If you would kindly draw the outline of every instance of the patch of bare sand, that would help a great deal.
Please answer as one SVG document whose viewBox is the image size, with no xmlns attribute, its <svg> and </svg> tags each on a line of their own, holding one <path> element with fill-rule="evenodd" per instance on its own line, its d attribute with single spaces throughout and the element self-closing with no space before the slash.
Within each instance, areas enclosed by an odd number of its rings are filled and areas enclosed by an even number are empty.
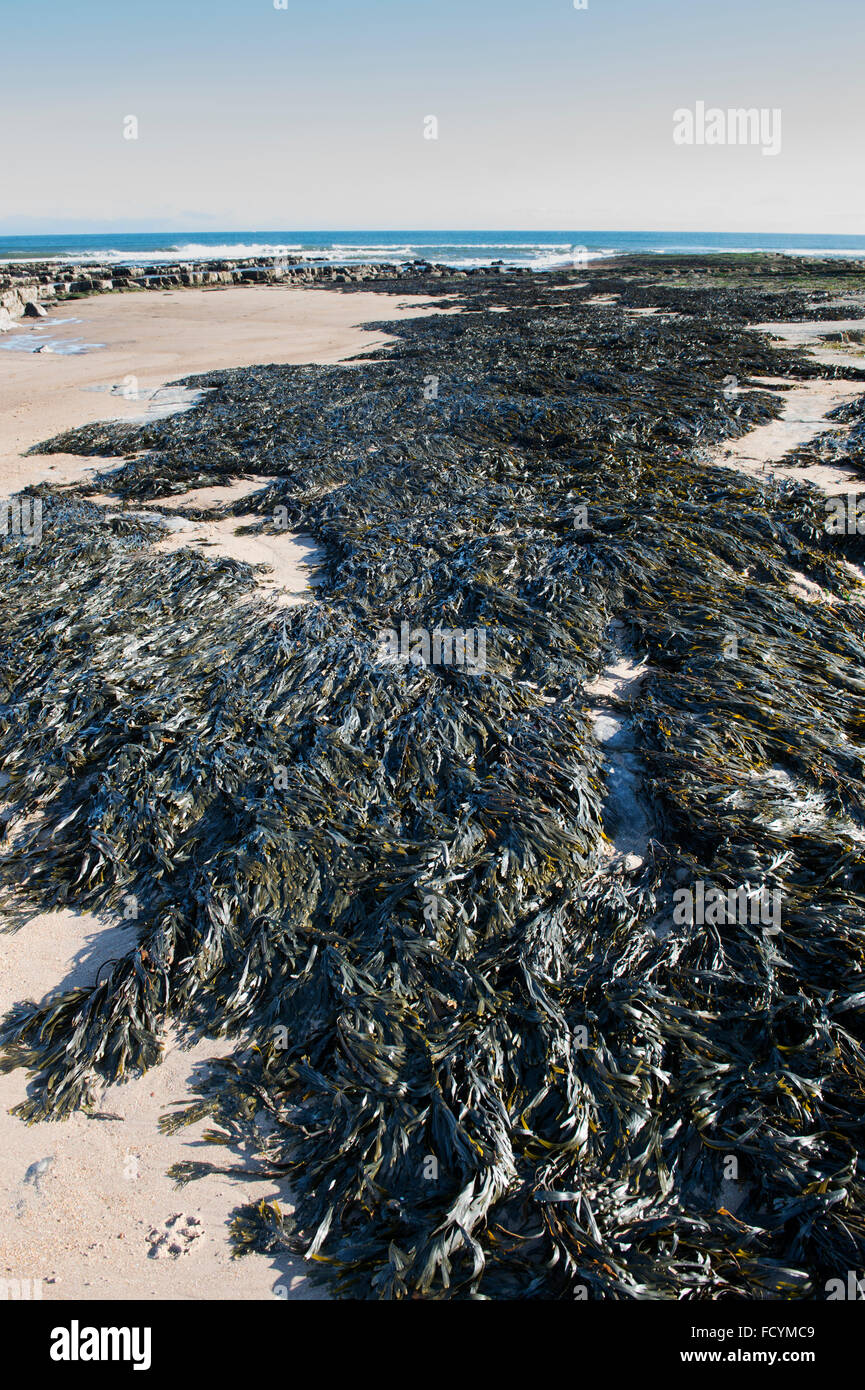
<svg viewBox="0 0 865 1390">
<path fill-rule="evenodd" d="M 159 508 L 195 508 L 208 509 L 222 507 L 243 499 L 277 482 L 277 478 L 266 476 L 250 475 L 227 484 L 192 489 L 184 493 L 158 498 Z"/>
<path fill-rule="evenodd" d="M 614 619 L 610 626 L 610 637 L 614 648 L 609 662 L 585 688 L 585 695 L 591 702 L 587 709 L 595 739 L 605 747 L 605 775 L 607 792 L 604 804 L 605 839 L 604 846 L 607 870 L 622 868 L 627 872 L 633 872 L 642 866 L 647 857 L 652 828 L 643 792 L 645 769 L 637 751 L 632 722 L 625 711 L 637 700 L 643 682 L 651 670 L 647 660 L 625 651 L 623 622 Z"/>
<path fill-rule="evenodd" d="M 205 1121 L 167 1136 L 158 1131 L 158 1119 L 176 1103 L 190 1100 L 190 1085 L 212 1058 L 228 1054 L 233 1045 L 219 1039 L 185 1048 L 169 1033 L 162 1063 L 139 1078 L 104 1089 L 98 1100 L 99 1113 L 115 1118 L 96 1119 L 77 1114 L 66 1122 L 26 1124 L 8 1111 L 26 1096 L 23 1071 L 0 1075 L 0 1279 L 42 1280 L 42 1299 L 320 1299 L 327 1296 L 308 1282 L 302 1260 L 254 1255 L 232 1261 L 228 1224 L 232 1209 L 249 1201 L 280 1197 L 272 1180 L 243 1181 L 237 1176 L 209 1175 L 178 1191 L 165 1172 L 176 1161 L 211 1161 L 229 1168 L 243 1165 L 231 1150 L 202 1144 Z M 109 961 L 126 953 L 137 938 L 133 924 L 115 926 L 91 916 L 64 911 L 34 917 L 18 933 L 0 933 L 0 1015 L 23 998 L 41 999 L 63 989 L 93 983 Z"/>
<path fill-rule="evenodd" d="M 106 507 L 105 523 L 124 517 L 149 521 L 164 528 L 167 534 L 154 543 L 153 549 L 169 552 L 190 546 L 209 554 L 229 557 L 263 570 L 256 574 L 256 590 L 269 595 L 280 606 L 293 606 L 311 597 L 310 588 L 323 557 L 312 536 L 295 532 L 264 532 L 260 530 L 263 518 L 260 514 L 231 515 L 200 520 L 172 516 L 174 509 L 188 506 L 204 508 L 217 501 L 211 494 L 219 493 L 221 502 L 235 501 L 274 479 L 259 479 L 248 485 L 245 479 L 230 487 L 203 488 L 168 499 L 161 499 L 145 508 L 124 507 L 122 499 L 113 494 L 93 494 L 83 499 Z M 255 533 L 243 533 L 250 527 L 255 527 Z M 164 516 L 163 507 L 170 513 Z"/>
<path fill-rule="evenodd" d="M 816 378 L 804 380 L 772 378 L 771 385 L 785 385 L 781 417 L 751 430 L 739 438 L 725 441 L 710 451 L 710 462 L 758 477 L 790 477 L 810 482 L 822 490 L 831 492 L 852 481 L 854 475 L 848 470 L 828 465 L 817 465 L 804 468 L 784 466 L 784 456 L 828 431 L 838 428 L 838 423 L 827 418 L 833 410 L 865 392 L 863 383 Z"/>
<path fill-rule="evenodd" d="M 171 551 L 190 546 L 215 555 L 227 556 L 254 566 L 267 566 L 266 571 L 256 575 L 257 588 L 268 594 L 281 606 L 294 606 L 309 597 L 310 578 L 323 557 L 312 537 L 297 532 L 238 534 L 239 528 L 260 525 L 263 518 L 255 513 L 243 516 L 233 516 L 213 521 L 190 522 L 181 530 L 173 531 L 156 543 L 155 550 Z"/>
<path fill-rule="evenodd" d="M 798 571 L 790 570 L 790 581 L 787 587 L 790 594 L 807 602 L 824 602 L 829 606 L 834 606 L 838 601 L 835 595 L 816 582 Z"/>
</svg>

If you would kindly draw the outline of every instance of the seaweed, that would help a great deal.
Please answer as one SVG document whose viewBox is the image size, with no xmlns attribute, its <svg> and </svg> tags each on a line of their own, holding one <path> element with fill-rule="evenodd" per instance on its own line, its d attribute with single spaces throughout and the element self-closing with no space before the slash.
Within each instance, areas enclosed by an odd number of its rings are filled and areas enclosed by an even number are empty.
<svg viewBox="0 0 865 1390">
<path fill-rule="evenodd" d="M 98 1086 L 158 1063 L 165 1024 L 237 1043 L 165 1128 L 210 1116 L 214 1145 L 238 1145 L 295 1209 L 261 1202 L 236 1214 L 235 1251 L 293 1249 L 340 1295 L 364 1298 L 809 1298 L 863 1259 L 863 905 L 865 901 L 865 611 L 824 525 L 824 501 L 805 485 L 757 481 L 704 463 L 706 447 L 778 414 L 778 396 L 762 389 L 730 398 L 725 379 L 814 374 L 802 352 L 779 351 L 749 325 L 771 318 L 831 314 L 819 287 L 683 288 L 668 265 L 631 261 L 594 272 L 584 291 L 573 273 L 439 281 L 463 312 L 386 326 L 398 341 L 387 360 L 337 368 L 266 366 L 187 379 L 210 392 L 192 411 L 142 426 L 87 426 L 41 447 L 124 457 L 96 486 L 137 505 L 248 474 L 275 480 L 234 510 L 311 533 L 325 555 L 316 599 L 289 611 L 256 594 L 250 568 L 188 551 L 158 555 L 140 517 L 109 530 L 82 496 L 43 489 L 43 544 L 0 546 L 0 759 L 9 807 L 0 876 L 16 926 L 32 908 L 66 904 L 118 914 L 130 896 L 138 906 L 138 943 L 92 987 L 17 1008 L 4 1023 L 5 1063 L 32 1071 L 25 1119 L 54 1119 L 97 1104 Z M 630 857 L 616 844 L 608 798 L 616 752 L 596 735 L 597 682 L 624 653 L 645 662 L 640 686 L 607 702 L 632 729 L 650 835 Z M 783 929 L 769 932 L 760 920 L 678 921 L 675 893 L 695 883 L 778 893 Z M 485 665 L 382 661 L 380 634 L 405 622 L 418 631 L 482 630 Z M 808 604 L 790 585 L 803 572 L 821 586 L 825 600 Z M 219 1165 L 179 1164 L 179 1183 Z M 621 296 L 612 308 L 585 302 L 601 291 Z M 635 318 L 645 301 L 670 313 Z"/>
</svg>

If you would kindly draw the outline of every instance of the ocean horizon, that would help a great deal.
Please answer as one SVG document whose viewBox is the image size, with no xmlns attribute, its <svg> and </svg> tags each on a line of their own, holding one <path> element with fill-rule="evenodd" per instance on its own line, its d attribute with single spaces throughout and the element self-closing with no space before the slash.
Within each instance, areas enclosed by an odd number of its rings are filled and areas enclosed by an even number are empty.
<svg viewBox="0 0 865 1390">
<path fill-rule="evenodd" d="M 250 230 L 246 231 L 7 235 L 0 234 L 0 262 L 56 261 L 154 265 L 176 262 L 289 256 L 341 265 L 372 262 L 395 264 L 421 259 L 463 268 L 481 267 L 498 261 L 535 270 L 555 269 L 572 262 L 576 251 L 588 262 L 625 254 L 684 254 L 761 253 L 865 259 L 865 235 L 618 231 L 435 231 L 413 230 L 369 231 L 335 230 L 295 232 L 286 230 Z"/>
</svg>

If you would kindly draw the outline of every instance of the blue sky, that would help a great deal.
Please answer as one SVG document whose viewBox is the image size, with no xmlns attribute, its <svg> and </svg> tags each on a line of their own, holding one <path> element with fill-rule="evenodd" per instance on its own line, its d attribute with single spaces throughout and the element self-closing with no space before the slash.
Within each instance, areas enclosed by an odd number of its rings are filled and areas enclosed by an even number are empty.
<svg viewBox="0 0 865 1390">
<path fill-rule="evenodd" d="M 448 228 L 739 230 L 865 233 L 865 85 L 862 75 L 864 0 L 590 0 L 586 11 L 556 0 L 290 0 L 282 11 L 269 0 L 151 0 L 137 5 L 109 0 L 0 0 L 4 76 L 0 92 L 0 229 L 10 232 L 127 228 L 193 230 L 421 227 Z M 752 146 L 684 147 L 672 143 L 673 112 L 702 100 L 709 106 L 781 108 L 783 125 L 782 153 L 771 159 Z M 423 139 L 424 116 L 438 117 L 439 139 Z M 123 119 L 138 117 L 138 140 L 123 140 Z"/>
</svg>

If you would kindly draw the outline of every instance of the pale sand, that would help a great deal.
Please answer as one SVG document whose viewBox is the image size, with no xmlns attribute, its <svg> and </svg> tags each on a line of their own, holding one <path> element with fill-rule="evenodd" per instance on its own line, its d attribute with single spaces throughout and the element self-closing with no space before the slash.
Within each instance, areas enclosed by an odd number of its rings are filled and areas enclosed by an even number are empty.
<svg viewBox="0 0 865 1390">
<path fill-rule="evenodd" d="M 257 588 L 270 595 L 279 607 L 289 607 L 302 602 L 310 596 L 310 584 L 322 554 L 311 537 L 300 533 L 237 535 L 237 528 L 261 524 L 261 516 L 250 514 L 210 521 L 189 521 L 183 530 L 173 532 L 157 542 L 154 548 L 160 551 L 174 550 L 193 545 L 204 553 L 226 555 L 254 566 L 267 566 L 256 577 Z"/>
<path fill-rule="evenodd" d="M 863 383 L 842 380 L 798 379 L 778 380 L 766 379 L 767 390 L 782 383 L 789 388 L 783 392 L 782 414 L 780 418 L 754 428 L 739 438 L 726 441 L 710 450 L 710 461 L 760 478 L 785 477 L 808 482 L 828 493 L 845 490 L 855 481 L 855 475 L 848 470 L 830 465 L 815 465 L 797 468 L 783 464 L 784 456 L 828 431 L 840 428 L 839 423 L 828 418 L 829 414 L 838 407 L 865 393 Z"/>
<path fill-rule="evenodd" d="M 269 486 L 278 479 L 267 476 L 252 475 L 227 485 L 217 485 L 192 489 L 183 493 L 159 498 L 158 508 L 171 510 L 181 508 L 212 510 L 245 498 Z M 116 504 L 121 503 L 121 499 L 105 494 L 94 494 L 89 500 L 100 502 L 111 500 Z"/>
<path fill-rule="evenodd" d="M 124 508 L 123 500 L 114 494 L 88 494 L 84 500 L 106 508 L 106 522 L 122 515 L 150 520 L 165 527 L 169 533 L 154 543 L 154 550 L 170 551 L 192 546 L 205 554 L 225 555 L 251 565 L 264 567 L 255 576 L 256 592 L 267 593 L 279 607 L 295 606 L 310 597 L 310 588 L 322 556 L 312 537 L 297 532 L 250 534 L 238 534 L 241 528 L 262 525 L 260 514 L 218 515 L 229 504 L 246 497 L 279 480 L 265 477 L 252 477 L 229 484 L 195 489 L 166 498 L 142 508 Z M 182 508 L 215 511 L 217 516 L 204 519 L 175 518 L 170 514 Z"/>
<path fill-rule="evenodd" d="M 232 1051 L 230 1043 L 205 1042 L 185 1051 L 169 1040 L 165 1061 L 143 1077 L 108 1090 L 99 1103 L 120 1120 L 72 1119 L 60 1124 L 26 1125 L 8 1112 L 26 1093 L 23 1072 L 0 1076 L 0 1279 L 42 1280 L 42 1298 L 302 1299 L 326 1297 L 308 1284 L 302 1263 L 254 1255 L 232 1262 L 227 1236 L 231 1210 L 243 1202 L 280 1196 L 275 1183 L 210 1176 L 177 1192 L 165 1173 L 180 1158 L 239 1164 L 229 1150 L 196 1144 L 205 1123 L 168 1138 L 158 1132 L 157 1121 L 173 1102 L 189 1100 L 192 1070 L 208 1058 Z M 134 376 L 149 405 L 153 391 L 171 379 L 214 369 L 266 363 L 337 363 L 360 352 L 387 348 L 393 339 L 361 327 L 363 321 L 406 318 L 430 312 L 428 298 L 268 287 L 99 297 L 57 312 L 83 321 L 43 330 L 55 340 L 65 335 L 105 343 L 105 348 L 74 356 L 0 350 L 0 497 L 36 481 L 77 482 L 119 462 L 66 455 L 22 458 L 22 450 L 68 428 L 98 420 L 141 416 L 142 404 L 96 390 Z M 132 928 L 67 911 L 33 918 L 18 934 L 0 933 L 0 1015 L 17 1000 L 42 998 L 63 986 L 94 981 L 99 964 L 122 953 L 134 938 Z M 156 547 L 190 544 L 274 567 L 261 584 L 289 603 L 310 596 L 309 576 L 316 550 L 307 536 L 234 537 L 234 529 L 255 517 L 217 518 L 168 534 Z M 161 501 L 159 507 L 200 506 L 217 508 L 268 483 L 253 477 Z M 159 1243 L 160 1258 L 152 1258 L 150 1234 Z M 16 335 L 43 331 L 27 323 Z"/>
<path fill-rule="evenodd" d="M 229 1167 L 242 1165 L 230 1149 L 200 1144 L 205 1121 L 169 1137 L 158 1132 L 158 1120 L 176 1102 L 190 1099 L 190 1081 L 208 1060 L 233 1050 L 225 1041 L 203 1042 L 184 1050 L 169 1038 L 164 1062 L 140 1078 L 102 1091 L 98 1110 L 120 1118 L 99 1120 L 77 1115 L 65 1122 L 27 1125 L 7 1112 L 26 1095 L 24 1073 L 0 1074 L 0 1279 L 42 1280 L 42 1299 L 203 1299 L 322 1298 L 322 1291 L 309 1285 L 302 1261 L 253 1255 L 232 1261 L 227 1224 L 231 1209 L 246 1202 L 279 1195 L 274 1182 L 209 1175 L 178 1191 L 165 1174 L 170 1165 L 183 1159 L 211 1161 Z M 35 917 L 17 934 L 0 934 L 0 1013 L 22 998 L 42 998 L 58 989 L 94 982 L 100 965 L 134 945 L 134 930 L 68 911 Z M 158 1236 L 177 1213 L 198 1223 L 187 1227 L 193 1238 L 179 1237 L 177 1255 L 167 1242 L 160 1258 L 150 1256 L 152 1232 Z"/>
<path fill-rule="evenodd" d="M 606 795 L 604 803 L 604 819 L 610 834 L 605 834 L 603 849 L 607 871 L 620 868 L 631 873 L 642 866 L 648 853 L 652 829 L 643 792 L 645 766 L 636 752 L 632 723 L 621 708 L 638 699 L 642 684 L 651 669 L 646 659 L 625 652 L 624 625 L 619 619 L 610 623 L 610 637 L 613 648 L 612 659 L 585 688 L 585 694 L 593 702 L 587 709 L 595 738 L 605 746 L 605 767 Z"/>
</svg>

